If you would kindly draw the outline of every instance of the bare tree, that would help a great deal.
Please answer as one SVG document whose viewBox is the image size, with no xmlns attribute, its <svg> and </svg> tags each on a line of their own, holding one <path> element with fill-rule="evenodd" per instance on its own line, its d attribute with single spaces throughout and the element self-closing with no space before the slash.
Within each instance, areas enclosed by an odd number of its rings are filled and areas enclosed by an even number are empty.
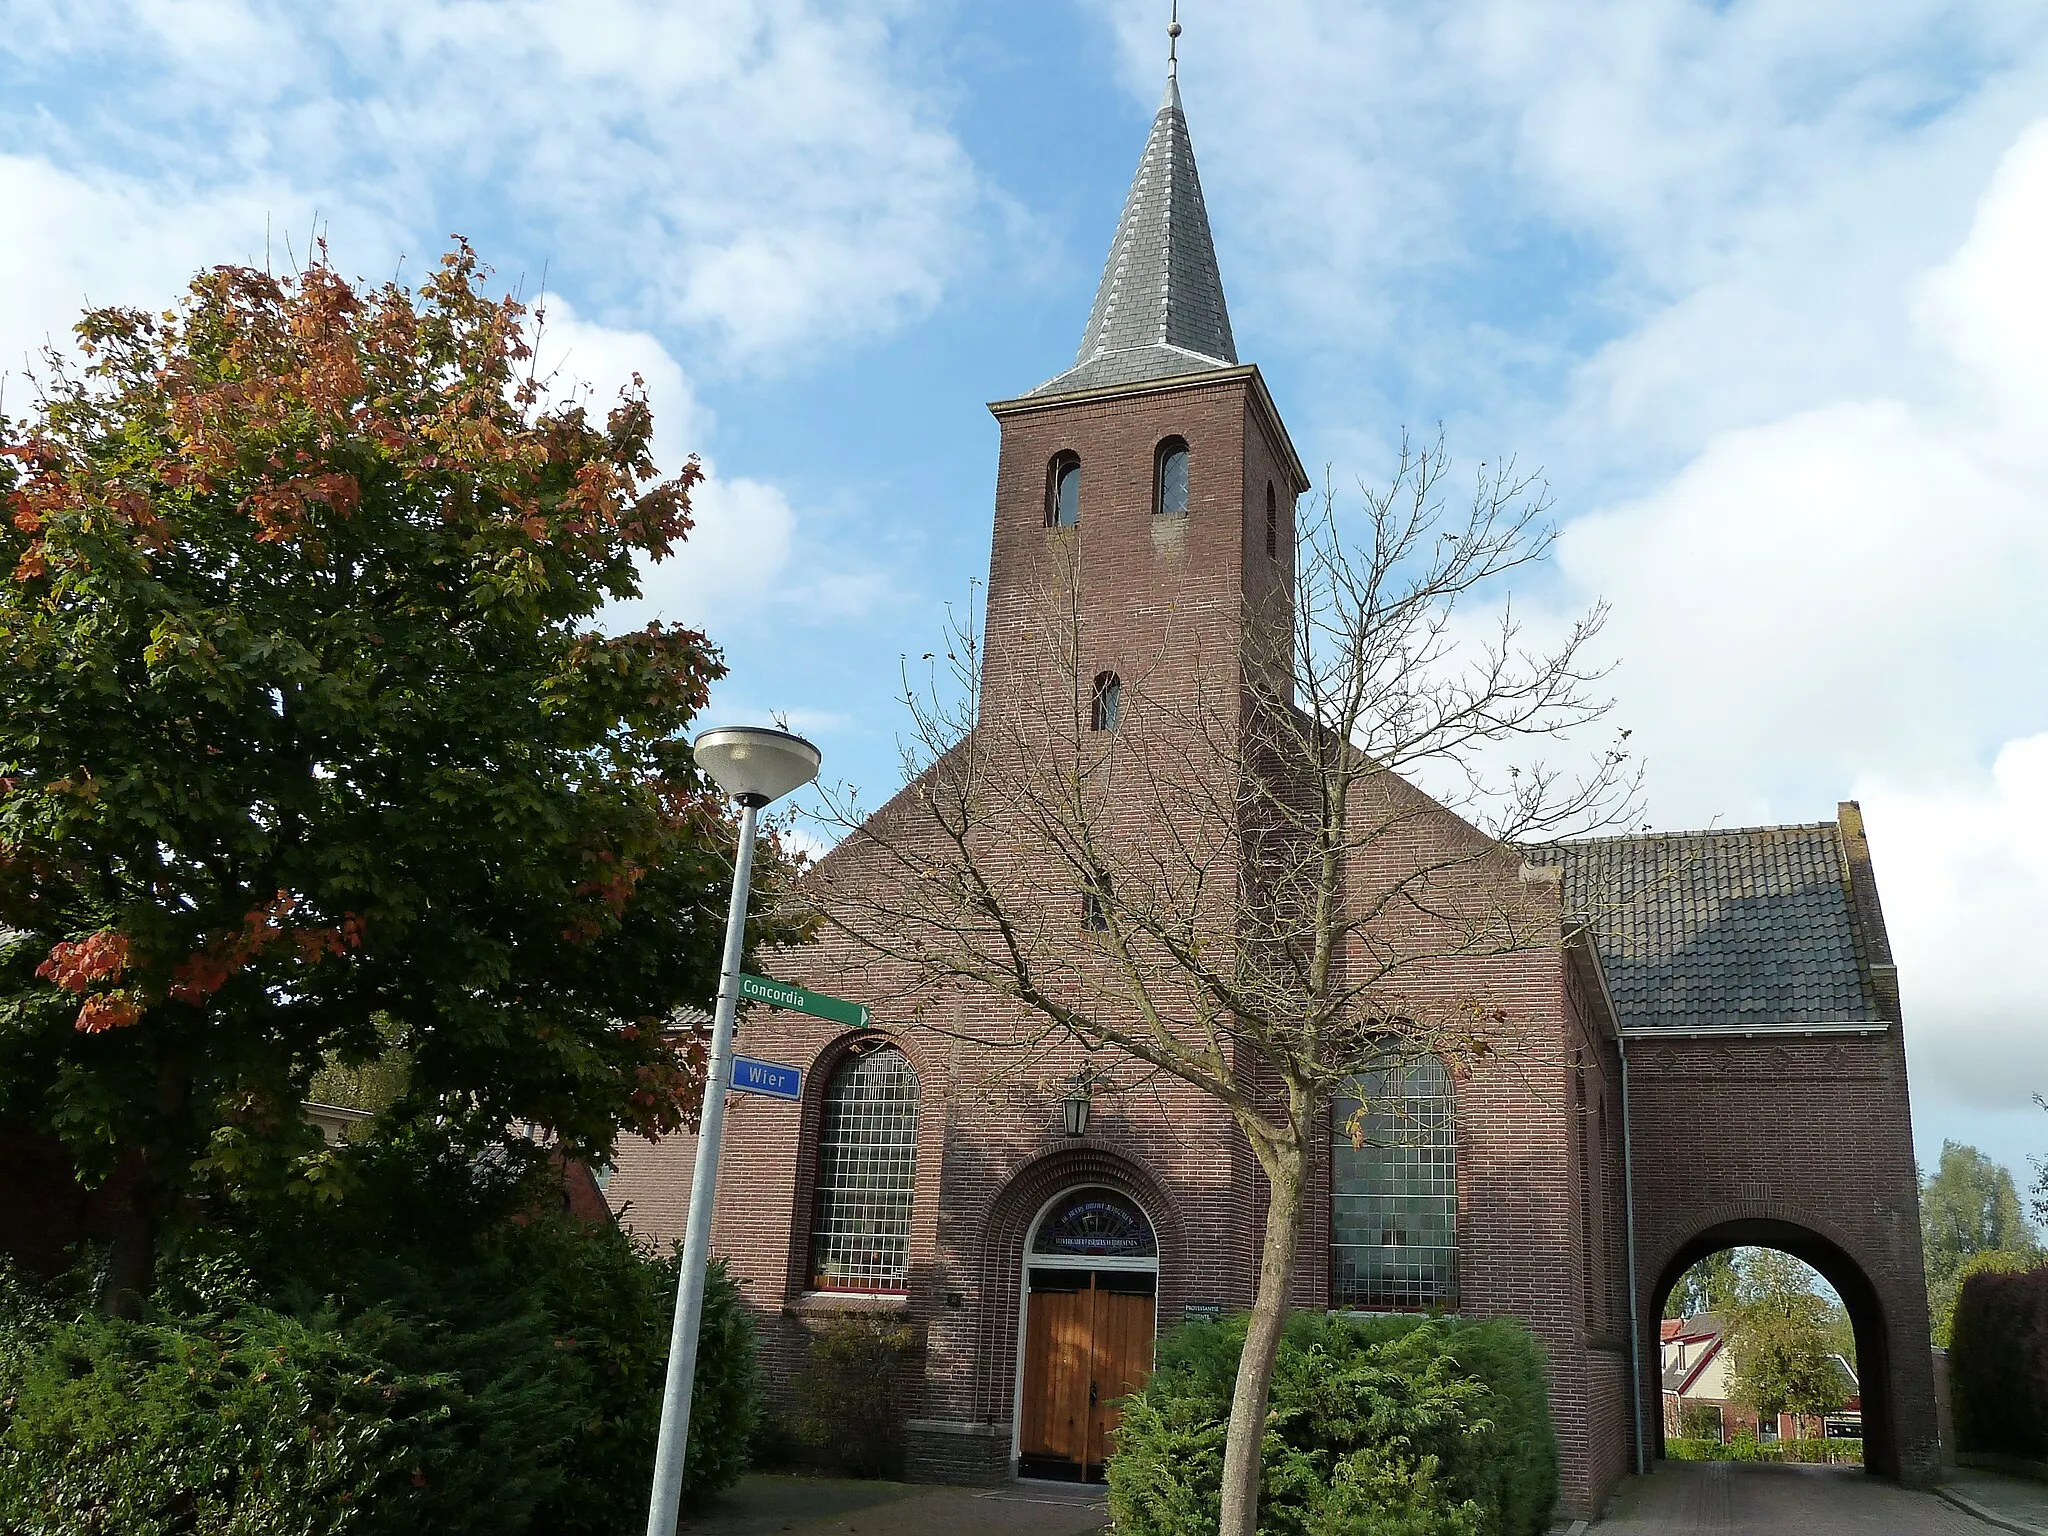
<svg viewBox="0 0 2048 1536">
<path fill-rule="evenodd" d="M 1507 607 L 1476 627 L 1464 611 L 1550 551 L 1546 490 L 1536 478 L 1482 465 L 1463 512 L 1446 511 L 1447 459 L 1441 442 L 1403 456 L 1389 484 L 1365 490 L 1363 518 L 1344 518 L 1327 492 L 1301 518 L 1292 576 L 1230 615 L 1231 654 L 1199 657 L 1170 617 L 1155 657 L 1132 676 L 1091 675 L 1080 544 L 1053 531 L 1034 621 L 987 657 L 972 627 L 960 627 L 931 683 L 906 690 L 911 715 L 910 790 L 887 815 L 865 819 L 850 797 L 831 802 L 851 856 L 825 860 L 814 885 L 822 916 L 900 983 L 914 1018 L 989 1046 L 1010 1075 L 1077 1044 L 1113 1063 L 1096 1080 L 1112 1091 L 1161 1077 L 1188 1084 L 1227 1107 L 1270 1186 L 1258 1282 L 1228 1427 L 1221 1532 L 1249 1536 L 1256 1528 L 1262 1434 L 1314 1151 L 1336 1101 L 1360 1101 L 1347 1130 L 1358 1141 L 1390 1066 L 1436 1054 L 1457 1072 L 1500 1049 L 1508 1014 L 1486 996 L 1490 962 L 1567 942 L 1555 882 L 1524 864 L 1521 846 L 1611 823 L 1632 809 L 1635 777 L 1618 740 L 1573 775 L 1525 759 L 1526 749 L 1596 722 L 1609 708 L 1588 651 L 1605 614 L 1599 606 L 1537 648 Z"/>
</svg>

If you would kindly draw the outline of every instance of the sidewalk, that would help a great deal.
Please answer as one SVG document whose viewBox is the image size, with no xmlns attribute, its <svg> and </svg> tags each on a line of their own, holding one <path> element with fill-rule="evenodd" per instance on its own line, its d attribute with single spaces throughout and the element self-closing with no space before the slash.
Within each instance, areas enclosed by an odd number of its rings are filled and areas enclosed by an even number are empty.
<svg viewBox="0 0 2048 1536">
<path fill-rule="evenodd" d="M 988 1490 L 768 1474 L 750 1474 L 730 1493 L 699 1514 L 685 1517 L 681 1529 L 688 1536 L 956 1536 L 1094 1536 L 1108 1523 L 1101 1488 L 1016 1482 Z"/>
<path fill-rule="evenodd" d="M 1995 1526 L 2025 1536 L 2048 1536 L 2048 1484 L 1981 1468 L 1953 1467 L 1945 1469 L 1945 1481 L 1936 1491 L 1947 1500 Z"/>
</svg>

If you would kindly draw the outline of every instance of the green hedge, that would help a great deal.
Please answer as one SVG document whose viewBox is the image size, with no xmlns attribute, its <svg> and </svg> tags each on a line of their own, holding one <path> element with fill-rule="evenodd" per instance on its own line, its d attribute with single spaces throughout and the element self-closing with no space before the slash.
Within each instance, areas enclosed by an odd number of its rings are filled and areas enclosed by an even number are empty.
<svg viewBox="0 0 2048 1536">
<path fill-rule="evenodd" d="M 507 1228 L 453 1269 L 390 1255 L 352 1255 L 336 1291 L 268 1290 L 230 1253 L 188 1254 L 172 1268 L 143 1321 L 118 1322 L 45 1298 L 11 1275 L 0 1276 L 0 1529 L 47 1536 L 409 1536 L 412 1532 L 609 1536 L 644 1519 L 676 1271 L 614 1230 L 539 1219 Z M 729 1485 L 744 1468 L 760 1400 L 750 1330 L 734 1284 L 715 1267 L 705 1309 L 686 1492 L 696 1499 Z"/>
<path fill-rule="evenodd" d="M 1278 1360 L 1262 1458 L 1261 1532 L 1268 1536 L 1533 1536 L 1548 1529 L 1558 1492 L 1558 1459 L 1540 1346 L 1518 1322 L 1409 1318 L 1352 1319 L 1300 1313 L 1289 1321 Z M 1125 1402 L 1116 1447 L 1107 1467 L 1110 1504 L 1119 1536 L 1208 1536 L 1218 1525 L 1223 1442 L 1246 1320 L 1185 1323 L 1160 1340 L 1156 1372 L 1143 1392 Z"/>
<path fill-rule="evenodd" d="M 1953 1317 L 1948 1359 L 1953 1417 L 1960 1450 L 2002 1453 L 2033 1459 L 2048 1456 L 2048 1266 L 2017 1273 L 1978 1272 L 1962 1281 Z"/>
<path fill-rule="evenodd" d="M 1928 1298 L 1932 1341 L 1936 1347 L 1946 1350 L 1952 1346 L 1954 1317 L 1962 1286 L 1975 1274 L 1990 1272 L 2024 1272 L 2048 1265 L 2048 1251 L 2034 1247 L 1981 1250 L 1969 1256 L 1951 1274 L 1928 1281 Z"/>
<path fill-rule="evenodd" d="M 1765 1444 L 1746 1434 L 1727 1440 L 1666 1437 L 1665 1459 L 1686 1461 L 1779 1462 L 1803 1464 L 1861 1464 L 1863 1459 L 1862 1442 L 1858 1440 L 1814 1438 Z"/>
</svg>

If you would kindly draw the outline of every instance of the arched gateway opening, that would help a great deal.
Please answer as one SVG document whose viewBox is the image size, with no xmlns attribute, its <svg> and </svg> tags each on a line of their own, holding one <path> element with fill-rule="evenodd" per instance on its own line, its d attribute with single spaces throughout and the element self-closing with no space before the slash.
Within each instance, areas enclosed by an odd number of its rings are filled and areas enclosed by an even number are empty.
<svg viewBox="0 0 2048 1536">
<path fill-rule="evenodd" d="M 1122 1398 L 1142 1387 L 1152 1368 L 1158 1280 L 1158 1244 L 1152 1223 L 1133 1198 L 1102 1185 L 1067 1189 L 1042 1207 L 1031 1227 L 1025 1253 L 1016 1417 L 1019 1475 L 1074 1481 L 1101 1481 Z"/>
<path fill-rule="evenodd" d="M 1689 1269 L 1701 1260 L 1728 1249 L 1763 1248 L 1788 1254 L 1813 1268 L 1839 1296 L 1854 1332 L 1857 1393 L 1862 1422 L 1863 1466 L 1870 1473 L 1896 1479 L 1901 1471 L 1894 1411 L 1890 1332 L 1880 1294 L 1860 1265 L 1834 1242 L 1802 1225 L 1779 1219 L 1740 1219 L 1721 1222 L 1698 1233 L 1673 1252 L 1649 1296 L 1652 1317 L 1660 1316 L 1671 1293 Z M 1657 1455 L 1665 1454 L 1665 1417 L 1659 1411 L 1647 1423 Z M 1674 1373 L 1667 1368 L 1664 1374 L 1668 1383 Z"/>
</svg>

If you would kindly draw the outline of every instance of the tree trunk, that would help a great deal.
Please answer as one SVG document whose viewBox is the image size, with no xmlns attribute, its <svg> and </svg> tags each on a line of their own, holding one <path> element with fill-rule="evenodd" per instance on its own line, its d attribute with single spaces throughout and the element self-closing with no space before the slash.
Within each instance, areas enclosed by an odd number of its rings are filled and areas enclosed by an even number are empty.
<svg viewBox="0 0 2048 1536">
<path fill-rule="evenodd" d="M 1271 1191 L 1262 1251 L 1259 1282 L 1238 1369 L 1225 1447 L 1219 1536 L 1256 1536 L 1262 1464 L 1263 1434 L 1278 1347 L 1288 1313 L 1288 1295 L 1296 1262 L 1306 1167 L 1305 1142 L 1298 1136 L 1260 1151 Z"/>
<path fill-rule="evenodd" d="M 108 1265 L 97 1303 L 103 1316 L 138 1319 L 153 1288 L 159 1231 L 168 1196 L 158 1172 L 167 1155 L 161 1148 L 178 1145 L 190 1100 L 189 1076 L 181 1058 L 171 1054 L 159 1061 L 156 1101 L 159 1147 L 141 1150 L 123 1163 L 127 1186 L 112 1216 Z"/>
<path fill-rule="evenodd" d="M 110 1222 L 110 1251 L 97 1304 L 102 1315 L 132 1320 L 140 1318 L 144 1302 L 153 1288 L 157 1222 L 154 1183 L 146 1158 L 135 1156 L 122 1170 L 125 1185 Z"/>
</svg>

